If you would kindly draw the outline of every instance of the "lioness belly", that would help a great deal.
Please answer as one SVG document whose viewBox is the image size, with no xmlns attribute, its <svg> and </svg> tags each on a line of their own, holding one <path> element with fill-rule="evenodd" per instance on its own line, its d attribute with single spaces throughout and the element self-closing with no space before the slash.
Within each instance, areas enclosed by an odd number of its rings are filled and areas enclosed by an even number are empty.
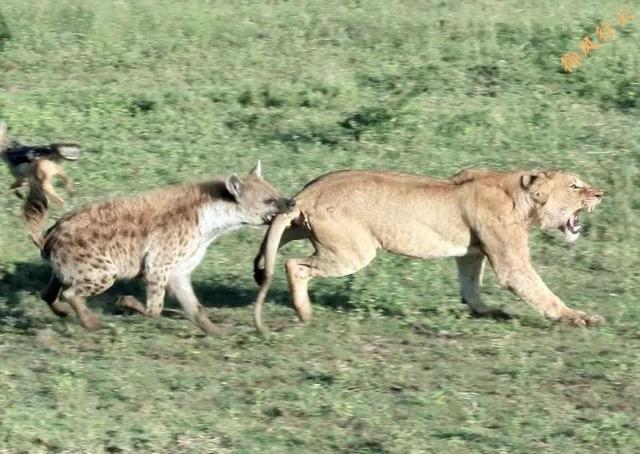
<svg viewBox="0 0 640 454">
<path fill-rule="evenodd" d="M 470 235 L 452 226 L 447 231 L 443 231 L 428 224 L 417 221 L 405 220 L 405 222 L 386 226 L 377 233 L 381 247 L 387 251 L 413 257 L 426 258 L 453 257 L 466 255 L 470 252 Z"/>
</svg>

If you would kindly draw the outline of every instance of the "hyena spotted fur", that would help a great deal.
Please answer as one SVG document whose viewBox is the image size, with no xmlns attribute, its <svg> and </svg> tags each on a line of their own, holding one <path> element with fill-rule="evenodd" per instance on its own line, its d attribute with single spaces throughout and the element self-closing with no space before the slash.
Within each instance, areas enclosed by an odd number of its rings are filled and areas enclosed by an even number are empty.
<svg viewBox="0 0 640 454">
<path fill-rule="evenodd" d="M 216 179 L 210 182 L 169 187 L 136 197 L 117 199 L 80 208 L 65 215 L 46 232 L 42 240 L 41 256 L 51 264 L 52 274 L 48 287 L 42 296 L 56 315 L 63 317 L 68 315 L 64 302 L 69 303 L 86 329 L 95 330 L 100 326 L 97 316 L 88 309 L 85 303 L 87 298 L 104 292 L 119 279 L 142 277 L 146 282 L 146 306 L 130 295 L 118 297 L 118 303 L 150 317 L 160 316 L 167 288 L 173 293 L 191 321 L 208 334 L 213 334 L 217 331 L 193 292 L 190 275 L 204 257 L 208 245 L 221 234 L 248 225 L 258 226 L 268 224 L 276 214 L 290 211 L 292 201 L 280 196 L 277 190 L 261 176 L 260 162 L 248 175 L 241 177 L 235 174 L 225 179 Z M 46 213 L 47 203 L 40 186 L 36 184 L 31 186 L 27 202 L 28 222 L 39 227 Z"/>
</svg>

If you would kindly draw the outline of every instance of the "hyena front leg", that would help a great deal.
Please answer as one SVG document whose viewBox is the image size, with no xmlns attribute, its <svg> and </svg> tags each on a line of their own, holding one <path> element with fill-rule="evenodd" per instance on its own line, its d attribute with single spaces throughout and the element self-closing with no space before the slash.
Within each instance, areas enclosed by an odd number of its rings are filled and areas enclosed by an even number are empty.
<svg viewBox="0 0 640 454">
<path fill-rule="evenodd" d="M 168 279 L 168 272 L 164 269 L 150 273 L 146 272 L 146 307 L 144 315 L 148 317 L 157 317 L 161 315 L 164 305 L 164 301 Z"/>
<path fill-rule="evenodd" d="M 144 305 L 135 297 L 131 295 L 121 295 L 116 300 L 116 305 L 124 308 L 128 308 L 140 313 L 143 315 L 146 315 L 146 309 Z"/>
<path fill-rule="evenodd" d="M 168 281 L 168 277 L 174 266 L 173 263 L 167 262 L 166 257 L 159 257 L 155 254 L 150 254 L 146 259 L 144 265 L 145 272 L 144 277 L 146 284 L 146 306 L 141 303 L 138 299 L 131 295 L 124 295 L 117 298 L 116 303 L 118 306 L 129 308 L 148 317 L 157 317 L 161 315 L 164 305 L 164 301 Z"/>
<path fill-rule="evenodd" d="M 215 326 L 208 317 L 204 308 L 199 302 L 193 290 L 191 282 L 191 278 L 189 274 L 173 274 L 169 280 L 168 285 L 170 290 L 175 296 L 185 311 L 189 319 L 207 334 L 212 335 L 219 334 L 219 330 Z"/>
</svg>

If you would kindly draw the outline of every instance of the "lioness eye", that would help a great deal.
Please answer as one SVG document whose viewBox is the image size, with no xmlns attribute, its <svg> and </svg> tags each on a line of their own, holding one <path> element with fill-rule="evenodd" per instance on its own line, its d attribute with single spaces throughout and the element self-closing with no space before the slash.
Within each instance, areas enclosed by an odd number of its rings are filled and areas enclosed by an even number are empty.
<svg viewBox="0 0 640 454">
<path fill-rule="evenodd" d="M 569 187 L 572 189 L 580 189 L 580 187 L 574 183 L 575 184 L 573 184 Z"/>
<path fill-rule="evenodd" d="M 277 203 L 277 199 L 273 198 L 269 198 L 264 200 L 264 203 L 268 205 L 275 204 Z"/>
</svg>

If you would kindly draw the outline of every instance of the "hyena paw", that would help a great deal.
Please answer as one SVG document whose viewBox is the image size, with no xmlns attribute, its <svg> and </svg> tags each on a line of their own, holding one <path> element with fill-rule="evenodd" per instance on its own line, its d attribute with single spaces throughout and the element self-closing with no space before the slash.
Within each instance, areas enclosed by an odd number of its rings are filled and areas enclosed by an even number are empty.
<svg viewBox="0 0 640 454">
<path fill-rule="evenodd" d="M 64 318 L 66 317 L 70 314 L 60 301 L 55 301 L 49 305 L 54 314 L 58 316 L 59 317 Z"/>
<path fill-rule="evenodd" d="M 95 331 L 99 329 L 100 325 L 98 317 L 94 313 L 87 312 L 79 314 L 81 323 L 88 331 Z"/>
<path fill-rule="evenodd" d="M 162 307 L 161 307 L 151 306 L 153 307 L 148 307 L 145 312 L 145 316 L 151 318 L 155 318 L 160 316 L 162 312 Z"/>
</svg>

